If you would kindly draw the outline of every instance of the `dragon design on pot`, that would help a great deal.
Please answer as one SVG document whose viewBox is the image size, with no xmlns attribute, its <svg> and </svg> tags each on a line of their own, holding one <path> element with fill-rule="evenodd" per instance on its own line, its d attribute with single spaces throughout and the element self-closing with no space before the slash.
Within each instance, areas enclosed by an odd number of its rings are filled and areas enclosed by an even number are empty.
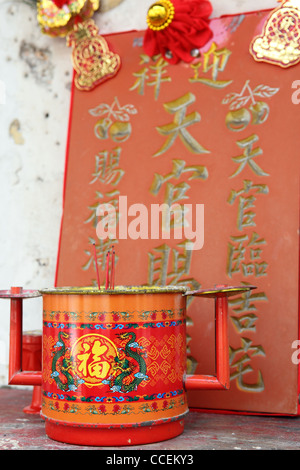
<svg viewBox="0 0 300 470">
<path fill-rule="evenodd" d="M 121 341 L 127 340 L 124 348 L 125 358 L 121 359 L 117 356 L 115 359 L 114 369 L 117 374 L 110 377 L 109 379 L 102 382 L 109 385 L 111 391 L 116 392 L 127 393 L 135 390 L 142 381 L 150 379 L 147 375 L 147 368 L 145 360 L 146 354 L 143 347 L 136 341 L 136 334 L 132 332 L 126 332 L 118 335 L 118 337 Z"/>
</svg>

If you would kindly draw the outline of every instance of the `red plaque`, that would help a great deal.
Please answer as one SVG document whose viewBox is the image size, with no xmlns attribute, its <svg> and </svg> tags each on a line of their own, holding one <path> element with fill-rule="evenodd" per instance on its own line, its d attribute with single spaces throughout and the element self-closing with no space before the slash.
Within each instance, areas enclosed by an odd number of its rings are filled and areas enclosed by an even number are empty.
<svg viewBox="0 0 300 470">
<path fill-rule="evenodd" d="M 189 392 L 189 407 L 269 413 L 298 414 L 298 368 L 299 212 L 300 118 L 297 96 L 298 67 L 281 68 L 254 60 L 249 51 L 251 40 L 261 33 L 268 14 L 264 12 L 212 20 L 213 38 L 201 51 L 201 56 L 191 64 L 170 65 L 159 56 L 150 58 L 143 51 L 143 32 L 131 32 L 106 37 L 111 49 L 121 57 L 122 65 L 117 76 L 89 92 L 82 92 L 73 87 L 65 182 L 64 205 L 56 280 L 56 286 L 78 286 L 97 285 L 93 242 L 96 247 L 101 284 L 105 284 L 105 261 L 107 252 L 113 245 L 116 253 L 115 283 L 119 285 L 185 285 L 192 290 L 220 285 L 256 285 L 257 289 L 230 299 L 230 346 L 231 386 L 229 391 Z M 188 309 L 188 367 L 190 373 L 200 372 L 214 375 L 214 354 L 211 340 L 214 335 L 214 313 L 209 300 L 191 300 Z M 171 219 L 169 239 L 157 227 L 155 209 L 163 203 L 184 208 L 184 229 L 178 237 L 176 213 Z M 113 239 L 99 240 L 99 204 L 109 212 Z"/>
</svg>

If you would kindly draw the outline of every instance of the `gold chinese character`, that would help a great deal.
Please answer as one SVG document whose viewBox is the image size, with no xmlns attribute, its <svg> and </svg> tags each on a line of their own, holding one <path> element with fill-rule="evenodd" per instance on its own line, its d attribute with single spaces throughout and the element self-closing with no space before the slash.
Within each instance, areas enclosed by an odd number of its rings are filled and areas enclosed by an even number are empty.
<svg viewBox="0 0 300 470">
<path fill-rule="evenodd" d="M 154 88 L 155 93 L 155 97 L 156 101 L 158 99 L 161 88 L 161 84 L 165 82 L 170 82 L 171 80 L 172 79 L 168 76 L 166 77 L 162 76 L 167 73 L 166 68 L 168 66 L 168 62 L 167 62 L 161 57 L 155 65 L 151 66 L 149 68 L 155 72 L 151 74 L 151 77 L 153 77 L 153 80 L 148 82 L 147 85 L 149 86 L 153 86 Z"/>
<path fill-rule="evenodd" d="M 193 289 L 197 289 L 201 286 L 195 279 L 188 277 L 190 270 L 193 250 L 186 250 L 188 242 L 187 240 L 177 244 L 177 248 L 171 248 L 165 244 L 159 246 L 153 250 L 155 253 L 148 253 L 149 264 L 148 267 L 148 285 L 160 285 L 162 286 L 171 284 L 174 285 L 184 285 Z M 171 269 L 169 269 L 169 263 L 171 263 Z M 193 299 L 189 299 L 187 305 L 189 305 L 189 301 Z"/>
<path fill-rule="evenodd" d="M 239 165 L 238 169 L 229 177 L 233 178 L 242 172 L 248 164 L 253 172 L 259 176 L 270 176 L 265 172 L 252 160 L 263 153 L 262 149 L 259 147 L 253 148 L 253 144 L 259 140 L 257 135 L 253 134 L 247 138 L 240 140 L 236 142 L 238 146 L 244 150 L 243 155 L 231 158 L 233 161 L 238 163 Z"/>
<path fill-rule="evenodd" d="M 256 277 L 262 276 L 267 274 L 266 269 L 268 265 L 265 261 L 259 262 L 257 261 L 261 259 L 262 248 L 261 250 L 260 245 L 267 243 L 264 239 L 260 239 L 257 233 L 253 232 L 253 233 L 249 242 L 249 235 L 239 236 L 231 236 L 232 243 L 228 244 L 227 274 L 230 278 L 234 274 L 242 272 L 244 276 L 254 275 Z M 251 262 L 249 263 L 244 262 L 247 248 L 250 254 L 250 258 Z"/>
<path fill-rule="evenodd" d="M 268 194 L 269 190 L 268 186 L 264 184 L 253 184 L 253 182 L 249 180 L 244 180 L 243 188 L 237 191 L 232 190 L 227 201 L 229 204 L 233 204 L 237 198 L 239 202 L 238 209 L 237 226 L 239 230 L 243 230 L 244 228 L 256 225 L 254 221 L 255 216 L 256 216 L 255 212 L 250 209 L 256 206 L 255 205 L 256 198 L 253 194 L 245 197 L 243 196 L 253 190 L 255 194 Z"/>
<path fill-rule="evenodd" d="M 235 243 L 234 244 L 228 243 L 228 255 L 227 270 L 227 274 L 230 278 L 234 274 L 240 272 L 240 266 L 243 259 L 244 261 L 246 249 L 243 243 L 248 240 L 248 235 L 232 237 L 231 236 L 231 240 Z"/>
<path fill-rule="evenodd" d="M 156 255 L 152 253 L 148 253 L 149 264 L 148 273 L 148 285 L 166 285 L 168 268 L 169 258 L 169 254 L 171 249 L 166 243 L 154 249 Z"/>
<path fill-rule="evenodd" d="M 171 77 L 167 76 L 163 76 L 167 73 L 166 67 L 168 66 L 168 62 L 163 59 L 160 54 L 152 59 L 157 62 L 153 65 L 149 65 L 149 67 L 144 67 L 139 71 L 132 74 L 136 77 L 136 81 L 130 89 L 130 91 L 137 90 L 138 94 L 144 95 L 145 91 L 145 86 L 154 86 L 154 95 L 156 100 L 158 99 L 160 92 L 162 83 L 171 81 Z M 145 55 L 141 55 L 142 63 L 149 63 L 151 59 Z M 148 73 L 149 69 L 154 72 L 150 74 L 152 80 L 148 81 L 149 77 Z"/>
<path fill-rule="evenodd" d="M 200 120 L 200 114 L 196 111 L 186 115 L 188 106 L 195 102 L 195 95 L 188 93 L 183 96 L 173 101 L 164 104 L 165 110 L 171 114 L 174 114 L 174 122 L 156 128 L 161 135 L 168 137 L 163 145 L 154 155 L 155 158 L 167 151 L 174 143 L 178 136 L 185 146 L 190 152 L 198 154 L 205 153 L 210 153 L 201 144 L 197 142 L 195 138 L 187 131 L 187 128 L 194 124 L 198 123 Z"/>
<path fill-rule="evenodd" d="M 230 380 L 236 380 L 236 384 L 239 390 L 246 392 L 254 392 L 258 393 L 263 391 L 265 387 L 261 371 L 259 369 L 257 373 L 257 378 L 256 382 L 248 383 L 244 378 L 245 375 L 253 371 L 253 367 L 249 363 L 253 356 L 257 355 L 266 356 L 262 346 L 258 345 L 258 346 L 253 345 L 251 340 L 247 338 L 241 338 L 242 347 L 234 349 L 230 346 L 230 357 L 229 355 L 231 369 L 235 369 L 230 375 Z"/>
<path fill-rule="evenodd" d="M 163 184 L 167 182 L 173 178 L 179 179 L 180 176 L 184 173 L 190 172 L 193 174 L 187 179 L 191 180 L 196 179 L 201 179 L 205 180 L 208 176 L 208 172 L 206 166 L 198 165 L 186 166 L 186 162 L 184 160 L 180 160 L 174 159 L 172 162 L 172 171 L 164 176 L 157 173 L 154 174 L 154 178 L 150 190 L 151 194 L 157 195 Z"/>
<path fill-rule="evenodd" d="M 102 202 L 100 200 L 104 198 L 103 194 L 96 190 L 96 202 L 92 205 L 87 207 L 92 213 L 89 218 L 83 222 L 86 223 L 92 222 L 94 227 L 96 227 L 98 223 L 98 219 L 97 212 L 99 205 L 101 204 L 103 211 L 106 210 L 108 219 L 108 223 L 117 224 L 119 219 L 119 214 L 118 207 L 119 201 L 116 197 L 121 193 L 117 190 L 105 193 L 105 194 L 110 200 Z"/>
<path fill-rule="evenodd" d="M 95 244 L 97 259 L 97 263 L 99 267 L 103 270 L 105 270 L 106 255 L 109 250 L 111 250 L 112 245 L 116 245 L 118 242 L 118 240 L 113 240 L 108 238 L 107 240 L 98 239 L 96 244 L 96 240 L 89 236 L 89 244 L 94 246 Z M 94 253 L 94 249 L 93 247 L 90 249 L 84 250 L 85 254 L 88 256 L 88 260 L 86 262 L 81 268 L 86 271 L 92 266 L 93 266 L 95 273 L 96 271 L 95 258 Z M 116 253 L 115 258 L 115 263 L 117 264 L 119 258 Z"/>
<path fill-rule="evenodd" d="M 267 295 L 263 292 L 254 292 L 248 291 L 240 296 L 229 299 L 228 302 L 229 306 L 233 308 L 234 312 L 238 314 L 249 312 L 257 311 L 257 308 L 254 302 L 264 302 L 268 301 Z"/>
<path fill-rule="evenodd" d="M 96 377 L 99 379 L 106 377 L 108 372 L 110 368 L 110 363 L 106 360 L 102 360 L 102 356 L 106 353 L 108 349 L 106 345 L 101 345 L 99 341 L 95 341 L 93 345 L 85 343 L 81 344 L 84 350 L 84 354 L 78 354 L 77 358 L 79 361 L 78 370 L 83 376 L 88 377 Z"/>
<path fill-rule="evenodd" d="M 147 75 L 148 69 L 149 68 L 145 67 L 138 72 L 133 73 L 134 76 L 137 77 L 137 78 L 134 84 L 130 89 L 130 91 L 137 90 L 138 94 L 143 95 L 144 95 L 145 89 L 146 80 L 150 77 Z"/>
<path fill-rule="evenodd" d="M 215 88 L 223 88 L 231 84 L 233 80 L 218 80 L 218 73 L 224 71 L 230 56 L 232 52 L 226 48 L 217 49 L 217 45 L 213 42 L 210 48 L 207 52 L 203 53 L 203 63 L 199 62 L 190 66 L 194 69 L 194 77 L 188 80 L 193 83 L 199 82 Z M 203 77 L 199 77 L 199 70 L 202 64 L 203 65 L 202 70 L 205 75 L 211 70 L 211 78 Z"/>
<path fill-rule="evenodd" d="M 89 183 L 92 184 L 98 181 L 107 184 L 117 185 L 120 181 L 125 173 L 125 171 L 118 167 L 121 153 L 121 148 L 117 147 L 112 152 L 104 151 L 98 153 L 95 157 L 95 170 L 93 174 L 93 180 Z"/>
<path fill-rule="evenodd" d="M 240 333 L 247 331 L 256 331 L 256 327 L 255 323 L 258 318 L 255 314 L 251 314 L 249 313 L 239 317 L 235 316 L 231 316 L 231 320 L 233 324 L 236 328 L 239 334 Z"/>
</svg>

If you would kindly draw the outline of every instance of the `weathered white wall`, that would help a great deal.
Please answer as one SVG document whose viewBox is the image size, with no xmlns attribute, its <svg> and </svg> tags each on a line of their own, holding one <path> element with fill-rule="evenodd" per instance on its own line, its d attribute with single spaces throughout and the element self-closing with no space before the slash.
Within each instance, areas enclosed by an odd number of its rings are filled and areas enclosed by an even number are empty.
<svg viewBox="0 0 300 470">
<path fill-rule="evenodd" d="M 36 18 L 36 11 L 29 0 L 0 0 L 0 212 L 1 216 L 0 231 L 0 290 L 16 285 L 29 289 L 36 289 L 53 286 L 54 281 L 60 224 L 62 212 L 62 193 L 72 70 L 70 49 L 66 47 L 64 39 L 54 39 L 41 34 Z M 102 34 L 113 32 L 146 28 L 146 11 L 153 0 L 123 0 L 118 7 L 104 13 L 97 13 L 94 18 Z M 274 8 L 278 6 L 277 0 L 211 0 L 214 10 L 213 16 Z M 0 385 L 7 385 L 9 335 L 9 300 L 0 299 Z M 24 301 L 24 329 L 42 329 L 41 299 Z M 103 0 L 107 3 L 112 0 Z"/>
</svg>

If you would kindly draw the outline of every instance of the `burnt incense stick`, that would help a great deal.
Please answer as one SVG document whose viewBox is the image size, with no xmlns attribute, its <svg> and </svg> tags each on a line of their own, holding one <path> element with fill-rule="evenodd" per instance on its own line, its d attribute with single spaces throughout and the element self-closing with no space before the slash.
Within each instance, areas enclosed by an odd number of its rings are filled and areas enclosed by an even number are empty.
<svg viewBox="0 0 300 470">
<path fill-rule="evenodd" d="M 95 242 L 93 243 L 94 247 L 94 254 L 95 266 L 97 278 L 98 289 L 100 290 L 100 279 L 98 265 L 97 258 L 96 247 Z"/>
<path fill-rule="evenodd" d="M 115 269 L 115 255 L 114 246 L 112 246 L 112 253 L 111 270 L 111 275 L 110 286 L 113 290 L 114 289 L 114 285 Z"/>
<path fill-rule="evenodd" d="M 110 255 L 110 251 L 108 251 L 106 255 L 106 281 L 105 288 L 108 289 L 109 287 L 109 271 Z"/>
</svg>

